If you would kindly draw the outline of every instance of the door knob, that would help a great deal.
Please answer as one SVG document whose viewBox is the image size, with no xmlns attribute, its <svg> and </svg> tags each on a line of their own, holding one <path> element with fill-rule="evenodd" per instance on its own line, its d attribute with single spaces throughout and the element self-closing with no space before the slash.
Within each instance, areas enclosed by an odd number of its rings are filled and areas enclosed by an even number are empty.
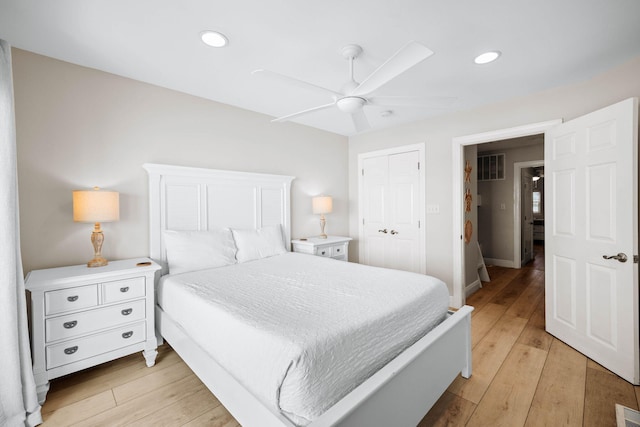
<svg viewBox="0 0 640 427">
<path fill-rule="evenodd" d="M 388 232 L 386 228 L 385 229 L 381 229 L 377 231 L 385 234 Z"/>
<path fill-rule="evenodd" d="M 615 259 L 623 263 L 627 261 L 627 255 L 623 253 L 619 253 L 616 255 L 609 256 L 603 255 L 604 260 L 605 259 Z"/>
</svg>

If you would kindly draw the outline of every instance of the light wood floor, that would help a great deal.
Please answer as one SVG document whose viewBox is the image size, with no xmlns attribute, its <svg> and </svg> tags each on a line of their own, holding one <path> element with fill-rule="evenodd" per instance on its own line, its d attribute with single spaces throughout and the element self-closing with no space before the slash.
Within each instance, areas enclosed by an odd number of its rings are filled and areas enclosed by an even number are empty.
<svg viewBox="0 0 640 427">
<path fill-rule="evenodd" d="M 489 269 L 493 280 L 468 299 L 468 304 L 475 307 L 472 317 L 473 374 L 471 379 L 458 378 L 420 423 L 420 427 L 441 426 L 583 426 L 594 427 L 615 426 L 614 404 L 619 403 L 637 409 L 640 396 L 640 387 L 634 387 L 544 332 L 544 265 L 542 251 L 538 248 L 536 260 L 523 269 L 516 270 L 494 267 Z M 155 368 L 146 368 L 143 357 L 136 354 L 52 381 L 51 389 L 43 408 L 44 426 L 110 426 L 125 425 L 148 426 L 205 426 L 234 427 L 239 425 L 182 361 L 172 349 L 166 345 L 161 347 Z"/>
</svg>

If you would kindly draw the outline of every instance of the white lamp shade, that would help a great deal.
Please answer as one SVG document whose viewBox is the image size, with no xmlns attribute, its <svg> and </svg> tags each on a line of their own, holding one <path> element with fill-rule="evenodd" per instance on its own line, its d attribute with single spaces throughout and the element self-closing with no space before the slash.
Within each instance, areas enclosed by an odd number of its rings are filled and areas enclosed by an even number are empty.
<svg viewBox="0 0 640 427">
<path fill-rule="evenodd" d="M 312 206 L 314 214 L 326 214 L 332 212 L 332 196 L 318 196 L 312 198 Z"/>
<path fill-rule="evenodd" d="M 96 187 L 92 190 L 73 190 L 73 219 L 77 222 L 110 222 L 119 220 L 119 193 L 114 191 L 104 191 Z"/>
</svg>

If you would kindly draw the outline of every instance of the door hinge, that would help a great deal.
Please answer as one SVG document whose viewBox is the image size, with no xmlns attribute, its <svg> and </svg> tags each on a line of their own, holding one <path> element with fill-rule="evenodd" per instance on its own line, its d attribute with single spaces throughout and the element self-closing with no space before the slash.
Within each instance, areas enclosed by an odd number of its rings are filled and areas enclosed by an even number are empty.
<svg viewBox="0 0 640 427">
<path fill-rule="evenodd" d="M 362 224 L 365 225 L 365 220 L 363 217 L 362 222 Z"/>
<path fill-rule="evenodd" d="M 362 169 L 362 176 L 364 176 L 364 169 Z"/>
<path fill-rule="evenodd" d="M 421 228 L 421 222 L 422 221 L 418 220 L 418 228 Z"/>
<path fill-rule="evenodd" d="M 420 170 L 420 162 L 418 162 L 417 167 L 418 165 L 418 170 Z"/>
<path fill-rule="evenodd" d="M 639 255 L 634 255 L 633 258 L 633 262 L 635 263 L 639 263 L 640 259 Z"/>
</svg>

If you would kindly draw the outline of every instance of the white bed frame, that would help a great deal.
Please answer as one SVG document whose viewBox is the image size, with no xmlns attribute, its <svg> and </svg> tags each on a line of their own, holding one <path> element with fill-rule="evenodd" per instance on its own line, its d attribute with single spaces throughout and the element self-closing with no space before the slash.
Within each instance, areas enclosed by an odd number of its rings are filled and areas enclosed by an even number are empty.
<svg viewBox="0 0 640 427">
<path fill-rule="evenodd" d="M 166 255 L 162 238 L 162 230 L 205 230 L 216 227 L 255 228 L 278 224 L 282 226 L 285 241 L 290 243 L 290 190 L 293 177 L 151 164 L 144 164 L 149 175 L 150 215 L 150 256 L 166 270 Z M 309 427 L 342 426 L 416 426 L 459 373 L 467 379 L 471 374 L 471 307 L 465 306 L 455 312 L 450 312 L 443 322 L 352 391 L 309 425 Z M 159 336 L 167 340 L 174 349 L 240 424 L 246 427 L 294 427 L 288 419 L 266 406 L 213 359 L 178 325 L 156 305 L 156 326 Z"/>
</svg>

